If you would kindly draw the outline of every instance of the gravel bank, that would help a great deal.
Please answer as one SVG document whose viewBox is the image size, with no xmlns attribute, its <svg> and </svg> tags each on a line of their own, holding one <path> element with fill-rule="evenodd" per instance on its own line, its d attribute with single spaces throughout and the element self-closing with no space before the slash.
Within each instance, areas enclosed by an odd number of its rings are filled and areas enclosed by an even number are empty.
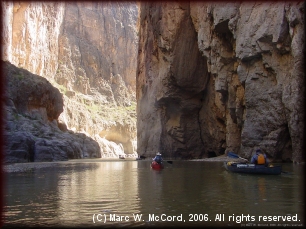
<svg viewBox="0 0 306 229">
<path fill-rule="evenodd" d="M 55 166 L 58 165 L 58 162 L 33 162 L 31 163 L 15 163 L 11 164 L 3 165 L 3 172 L 9 173 L 16 172 L 29 172 L 33 170 L 34 169 L 38 169 L 42 168 Z"/>
<path fill-rule="evenodd" d="M 231 158 L 224 155 L 220 155 L 222 156 L 208 158 L 200 159 L 193 159 L 189 161 L 201 161 L 216 162 L 226 162 L 230 161 L 241 162 L 245 162 L 248 160 L 245 160 L 237 158 Z"/>
</svg>

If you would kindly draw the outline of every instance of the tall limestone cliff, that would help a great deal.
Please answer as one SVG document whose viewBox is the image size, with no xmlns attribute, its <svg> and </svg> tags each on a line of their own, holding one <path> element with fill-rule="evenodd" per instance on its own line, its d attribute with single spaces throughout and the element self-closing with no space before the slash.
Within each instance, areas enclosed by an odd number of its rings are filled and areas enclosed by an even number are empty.
<svg viewBox="0 0 306 229">
<path fill-rule="evenodd" d="M 137 74 L 137 116 L 138 154 L 152 156 L 158 149 L 165 157 L 180 158 L 202 158 L 221 155 L 231 150 L 248 159 L 259 146 L 273 161 L 288 161 L 301 162 L 305 159 L 303 150 L 305 105 L 304 82 L 304 2 L 270 2 L 214 3 L 198 2 L 141 2 L 140 11 L 140 32 Z"/>
<path fill-rule="evenodd" d="M 10 62 L 19 68 L 23 68 L 34 74 L 44 77 L 51 82 L 53 86 L 57 87 L 63 95 L 63 111 L 59 116 L 57 120 L 59 128 L 64 131 L 71 130 L 77 133 L 82 133 L 98 142 L 101 150 L 100 157 L 117 157 L 124 154 L 136 157 L 136 99 L 135 95 L 136 85 L 136 62 L 138 47 L 137 21 L 138 17 L 138 7 L 136 3 L 130 2 L 8 2 L 2 3 L 3 24 L 2 37 L 2 59 Z"/>
</svg>

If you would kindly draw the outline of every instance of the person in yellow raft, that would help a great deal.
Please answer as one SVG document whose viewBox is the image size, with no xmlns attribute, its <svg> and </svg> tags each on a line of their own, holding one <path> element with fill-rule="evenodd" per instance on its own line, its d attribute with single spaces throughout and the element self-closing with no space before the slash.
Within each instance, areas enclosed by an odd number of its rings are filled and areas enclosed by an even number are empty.
<svg viewBox="0 0 306 229">
<path fill-rule="evenodd" d="M 257 149 L 255 154 L 252 156 L 251 161 L 250 163 L 260 165 L 264 165 L 268 166 L 269 161 L 268 160 L 265 153 L 262 152 L 261 149 Z"/>
</svg>

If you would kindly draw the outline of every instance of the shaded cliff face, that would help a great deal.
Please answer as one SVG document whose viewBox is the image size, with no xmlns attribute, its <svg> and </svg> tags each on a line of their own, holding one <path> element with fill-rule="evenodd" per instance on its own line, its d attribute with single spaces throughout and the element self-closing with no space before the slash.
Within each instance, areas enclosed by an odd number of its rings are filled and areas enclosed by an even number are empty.
<svg viewBox="0 0 306 229">
<path fill-rule="evenodd" d="M 167 157 L 197 158 L 220 155 L 228 151 L 232 151 L 249 158 L 258 146 L 273 160 L 291 160 L 299 163 L 304 160 L 303 150 L 304 128 L 304 74 L 303 70 L 304 58 L 304 5 L 300 3 L 227 3 L 189 2 L 179 3 L 170 2 L 168 3 L 142 3 L 140 9 L 140 31 L 137 82 L 137 106 L 138 154 L 143 155 L 153 155 L 159 150 Z"/>
<path fill-rule="evenodd" d="M 4 77 L 6 83 L 4 97 L 4 153 L 4 163 L 51 161 L 65 160 L 74 158 L 95 157 L 101 157 L 99 144 L 95 141 L 84 134 L 76 133 L 66 130 L 61 130 L 58 125 L 58 118 L 63 109 L 63 100 L 62 95 L 57 88 L 53 87 L 45 78 L 33 74 L 26 70 L 18 68 L 10 63 L 1 61 L 2 76 Z"/>
<path fill-rule="evenodd" d="M 135 85 L 137 46 L 137 27 L 138 9 L 136 4 L 120 2 L 64 2 L 60 3 L 46 2 L 3 2 L 3 35 L 4 45 L 2 58 L 21 68 L 26 69 L 33 73 L 47 78 L 63 95 L 64 108 L 58 119 L 61 128 L 83 133 L 97 141 L 100 145 L 102 157 L 116 157 L 121 154 L 136 155 L 136 112 Z"/>
</svg>

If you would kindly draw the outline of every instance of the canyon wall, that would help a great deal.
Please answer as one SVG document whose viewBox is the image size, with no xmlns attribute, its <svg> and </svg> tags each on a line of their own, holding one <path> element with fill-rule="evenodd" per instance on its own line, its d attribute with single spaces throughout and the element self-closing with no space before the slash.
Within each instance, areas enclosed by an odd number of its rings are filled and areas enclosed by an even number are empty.
<svg viewBox="0 0 306 229">
<path fill-rule="evenodd" d="M 63 110 L 63 100 L 62 95 L 57 88 L 53 87 L 45 78 L 31 73 L 27 70 L 18 68 L 8 62 L 1 61 L 2 77 L 3 75 L 5 83 L 4 100 L 4 146 L 4 162 L 9 163 L 55 161 L 86 157 L 95 158 L 101 157 L 99 144 L 91 138 L 81 133 L 75 133 L 66 129 L 62 130 L 58 124 L 58 118 Z"/>
<path fill-rule="evenodd" d="M 101 157 L 118 157 L 118 155 L 137 156 L 136 147 L 136 100 L 135 93 L 136 87 L 135 83 L 138 45 L 137 23 L 138 15 L 138 7 L 136 3 L 130 2 L 2 2 L 3 27 L 2 34 L 2 59 L 8 61 L 16 66 L 27 70 L 34 74 L 44 77 L 63 94 L 63 111 L 56 120 L 58 126 L 62 131 L 71 130 L 77 133 L 82 133 L 93 139 L 99 144 Z"/>
<path fill-rule="evenodd" d="M 138 155 L 152 156 L 159 150 L 165 157 L 176 158 L 202 158 L 216 156 L 232 151 L 243 157 L 250 158 L 256 148 L 261 148 L 272 161 L 287 161 L 300 162 L 304 161 L 304 98 L 304 2 L 244 2 L 240 3 L 178 2 L 141 2 L 137 78 L 137 118 Z"/>
</svg>

